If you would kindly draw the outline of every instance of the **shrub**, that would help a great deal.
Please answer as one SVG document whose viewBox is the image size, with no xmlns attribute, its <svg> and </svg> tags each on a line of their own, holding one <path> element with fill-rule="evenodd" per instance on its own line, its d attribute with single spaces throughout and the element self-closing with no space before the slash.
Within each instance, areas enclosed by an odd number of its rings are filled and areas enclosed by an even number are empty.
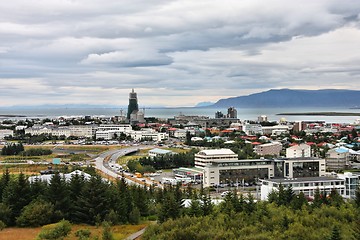
<svg viewBox="0 0 360 240">
<path fill-rule="evenodd" d="M 70 222 L 66 220 L 63 220 L 59 222 L 53 227 L 49 228 L 44 228 L 40 233 L 38 237 L 38 239 L 43 240 L 61 240 L 65 238 L 70 232 L 71 230 L 71 226 Z"/>
<path fill-rule="evenodd" d="M 81 229 L 75 232 L 75 236 L 79 238 L 79 240 L 86 240 L 90 238 L 91 233 L 89 229 Z"/>
<path fill-rule="evenodd" d="M 103 222 L 102 227 L 103 225 L 103 229 L 102 238 L 104 240 L 113 240 L 114 238 L 111 231 L 111 228 L 108 222 Z"/>
<path fill-rule="evenodd" d="M 44 225 L 50 223 L 51 220 L 53 215 L 53 205 L 50 203 L 46 202 L 42 200 L 35 200 L 28 205 L 24 207 L 22 211 L 20 216 L 17 218 L 16 222 L 18 226 L 23 227 L 35 227 Z"/>
<path fill-rule="evenodd" d="M 4 222 L 0 220 L 0 231 L 2 231 L 6 226 Z"/>
</svg>

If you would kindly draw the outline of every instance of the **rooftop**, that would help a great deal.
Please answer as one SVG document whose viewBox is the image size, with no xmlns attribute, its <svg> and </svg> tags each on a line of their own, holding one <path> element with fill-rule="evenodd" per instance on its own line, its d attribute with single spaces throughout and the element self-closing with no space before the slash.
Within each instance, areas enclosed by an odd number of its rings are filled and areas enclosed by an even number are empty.
<svg viewBox="0 0 360 240">
<path fill-rule="evenodd" d="M 233 155 L 235 154 L 232 150 L 228 149 L 210 149 L 208 150 L 203 150 L 198 153 L 198 154 L 203 155 Z"/>
<path fill-rule="evenodd" d="M 150 153 L 161 154 L 167 154 L 172 153 L 172 151 L 163 149 L 155 148 L 149 151 Z"/>
<path fill-rule="evenodd" d="M 332 181 L 343 181 L 343 180 L 338 178 L 332 177 L 304 177 L 300 178 L 282 178 L 272 179 L 260 180 L 263 181 L 279 183 L 290 183 L 307 182 L 315 182 Z"/>
</svg>

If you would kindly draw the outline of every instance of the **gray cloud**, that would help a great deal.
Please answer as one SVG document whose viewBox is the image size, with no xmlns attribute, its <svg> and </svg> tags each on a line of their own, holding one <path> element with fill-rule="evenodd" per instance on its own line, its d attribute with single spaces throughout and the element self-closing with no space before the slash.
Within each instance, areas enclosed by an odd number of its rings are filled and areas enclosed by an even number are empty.
<svg viewBox="0 0 360 240">
<path fill-rule="evenodd" d="M 110 1 L 61 0 L 32 2 L 23 0 L 15 0 L 2 3 L 0 10 L 0 99 L 0 106 L 15 104 L 64 103 L 76 102 L 94 104 L 114 104 L 113 94 L 118 96 L 116 103 L 122 105 L 126 104 L 128 90 L 135 87 L 149 105 L 193 105 L 200 101 L 215 101 L 219 98 L 234 96 L 280 87 L 296 88 L 345 88 L 360 89 L 358 81 L 359 70 L 358 66 L 360 53 L 358 46 L 360 39 L 359 20 L 360 6 L 356 0 L 323 0 L 298 2 L 282 0 L 261 1 L 245 0 L 202 0 L 198 1 L 186 0 L 157 0 L 153 1 L 139 0 Z M 159 96 L 168 96 L 165 104 Z"/>
</svg>

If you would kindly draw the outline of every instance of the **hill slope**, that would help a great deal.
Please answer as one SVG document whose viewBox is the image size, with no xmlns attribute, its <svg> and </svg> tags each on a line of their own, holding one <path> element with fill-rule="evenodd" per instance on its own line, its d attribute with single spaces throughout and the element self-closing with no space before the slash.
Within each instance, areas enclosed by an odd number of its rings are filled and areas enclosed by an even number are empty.
<svg viewBox="0 0 360 240">
<path fill-rule="evenodd" d="M 221 99 L 211 106 L 214 107 L 227 107 L 231 106 L 240 107 L 311 107 L 360 107 L 360 91 L 354 90 L 336 90 L 332 89 L 320 90 L 309 90 L 273 89 L 268 91 L 253 94 L 246 96 L 242 96 L 224 99 Z"/>
</svg>

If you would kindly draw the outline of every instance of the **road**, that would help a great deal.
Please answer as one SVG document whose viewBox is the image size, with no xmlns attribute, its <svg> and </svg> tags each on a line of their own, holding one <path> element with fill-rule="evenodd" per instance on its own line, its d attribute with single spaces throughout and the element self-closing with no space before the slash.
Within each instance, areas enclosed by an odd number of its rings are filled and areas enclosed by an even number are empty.
<svg viewBox="0 0 360 240">
<path fill-rule="evenodd" d="M 152 147 L 154 146 L 145 145 L 141 145 L 139 146 L 135 146 L 113 150 L 111 150 L 101 153 L 98 157 L 94 159 L 95 161 L 95 168 L 112 177 L 117 178 L 121 178 L 123 173 L 124 177 L 125 176 L 124 180 L 129 184 L 133 184 L 142 186 L 147 185 L 152 185 L 153 183 L 152 181 L 146 178 L 134 178 L 131 173 L 122 172 L 121 174 L 115 169 L 110 166 L 115 165 L 115 164 L 118 158 L 126 155 L 132 153 L 139 151 L 141 149 L 147 149 Z M 105 162 L 106 157 L 107 158 L 110 157 L 108 162 Z"/>
</svg>

